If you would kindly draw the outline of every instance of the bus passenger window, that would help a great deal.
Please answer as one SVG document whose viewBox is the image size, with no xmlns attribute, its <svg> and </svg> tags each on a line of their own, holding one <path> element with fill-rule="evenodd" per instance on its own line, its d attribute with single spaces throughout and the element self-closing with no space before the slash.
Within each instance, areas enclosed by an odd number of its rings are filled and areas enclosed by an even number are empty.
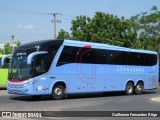
<svg viewBox="0 0 160 120">
<path fill-rule="evenodd" d="M 35 74 L 36 76 L 42 74 L 46 72 L 45 65 L 45 64 L 44 60 L 37 60 L 35 66 Z"/>
</svg>

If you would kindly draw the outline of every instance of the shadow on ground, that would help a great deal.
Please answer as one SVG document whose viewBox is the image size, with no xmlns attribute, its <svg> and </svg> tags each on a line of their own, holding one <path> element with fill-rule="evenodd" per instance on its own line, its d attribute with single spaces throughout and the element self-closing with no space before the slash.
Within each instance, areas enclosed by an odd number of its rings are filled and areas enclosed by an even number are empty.
<svg viewBox="0 0 160 120">
<path fill-rule="evenodd" d="M 68 97 L 62 100 L 77 99 L 91 98 L 104 97 L 113 97 L 124 96 L 128 96 L 123 92 L 105 92 L 103 93 L 96 93 L 80 94 L 72 94 L 68 95 Z M 53 99 L 48 95 L 49 96 L 43 96 L 40 98 L 35 99 L 30 96 L 16 95 L 14 96 L 10 96 L 10 99 L 14 100 L 23 101 L 33 102 L 40 101 L 49 101 Z M 141 95 L 154 94 L 157 92 L 155 91 L 146 91 L 141 94 Z"/>
<path fill-rule="evenodd" d="M 6 87 L 0 87 L 0 90 L 6 90 Z"/>
</svg>

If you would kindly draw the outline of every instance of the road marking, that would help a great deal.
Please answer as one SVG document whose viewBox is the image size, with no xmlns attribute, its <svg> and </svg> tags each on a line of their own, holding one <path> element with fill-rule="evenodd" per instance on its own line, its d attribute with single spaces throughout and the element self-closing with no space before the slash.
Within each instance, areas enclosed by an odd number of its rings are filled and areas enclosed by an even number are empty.
<svg viewBox="0 0 160 120">
<path fill-rule="evenodd" d="M 156 98 L 151 98 L 151 100 L 156 102 L 160 102 L 160 97 L 154 97 Z"/>
</svg>

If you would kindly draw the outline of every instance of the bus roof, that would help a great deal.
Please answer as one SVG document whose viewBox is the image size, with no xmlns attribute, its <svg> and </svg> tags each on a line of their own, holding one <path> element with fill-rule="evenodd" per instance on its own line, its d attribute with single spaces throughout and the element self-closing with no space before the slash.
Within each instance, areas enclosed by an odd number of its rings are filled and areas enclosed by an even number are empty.
<svg viewBox="0 0 160 120">
<path fill-rule="evenodd" d="M 45 47 L 52 45 L 59 45 L 59 46 L 63 44 L 63 45 L 72 46 L 83 47 L 87 45 L 91 46 L 92 48 L 103 49 L 109 49 L 113 50 L 126 51 L 134 52 L 147 53 L 154 54 L 158 54 L 158 53 L 154 51 L 144 50 L 134 49 L 123 47 L 116 46 L 112 45 L 104 44 L 100 43 L 86 42 L 74 40 L 57 40 L 52 39 L 48 40 L 44 40 L 33 42 L 29 42 L 31 43 L 24 44 L 18 47 L 17 49 L 25 49 L 34 47 L 38 46 Z"/>
<path fill-rule="evenodd" d="M 83 47 L 88 45 L 94 47 L 92 48 L 105 49 L 109 49 L 113 50 L 126 51 L 135 52 L 146 53 L 155 54 L 159 54 L 157 52 L 148 50 L 133 49 L 130 48 L 117 46 L 105 44 L 100 43 L 86 42 L 81 41 L 69 40 L 64 40 L 64 43 L 62 44 L 69 46 L 74 46 L 72 45 L 76 46 Z"/>
<path fill-rule="evenodd" d="M 51 45 L 62 45 L 64 40 L 55 40 L 51 39 L 49 40 L 42 40 L 28 43 L 22 45 L 17 48 L 17 49 L 21 49 L 30 48 L 38 46 L 43 46 L 43 47 Z"/>
</svg>

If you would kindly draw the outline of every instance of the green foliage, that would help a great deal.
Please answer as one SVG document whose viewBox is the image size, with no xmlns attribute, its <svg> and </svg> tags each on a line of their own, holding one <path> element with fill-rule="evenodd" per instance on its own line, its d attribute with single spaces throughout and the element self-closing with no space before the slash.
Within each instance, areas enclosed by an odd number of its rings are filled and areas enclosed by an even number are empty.
<svg viewBox="0 0 160 120">
<path fill-rule="evenodd" d="M 156 6 L 153 6 L 149 12 L 146 11 L 136 15 L 136 16 L 131 17 L 131 18 L 139 27 L 138 34 L 139 32 L 139 47 L 143 48 L 144 49 L 154 50 L 159 51 L 160 54 L 160 12 Z"/>
<path fill-rule="evenodd" d="M 57 39 L 70 39 L 70 37 L 69 33 L 65 31 L 62 29 L 61 29 L 57 37 Z"/>
<path fill-rule="evenodd" d="M 16 45 L 15 47 L 12 46 L 8 43 L 4 45 L 4 49 L 0 49 L 0 53 L 3 54 L 9 54 L 13 53 L 13 52 L 17 47 L 21 45 L 20 41 L 18 41 L 17 40 Z"/>
<path fill-rule="evenodd" d="M 0 49 L 0 53 L 3 54 L 5 53 L 3 49 Z"/>
<path fill-rule="evenodd" d="M 9 54 L 12 53 L 12 52 L 14 49 L 15 48 L 9 45 L 11 44 L 8 43 L 4 45 L 4 48 L 5 54 Z"/>
<path fill-rule="evenodd" d="M 67 38 L 75 40 L 85 41 L 103 43 L 121 46 L 140 49 L 144 49 L 155 50 L 159 52 L 160 54 L 160 12 L 156 6 L 154 6 L 148 11 L 142 12 L 136 15 L 131 17 L 130 19 L 126 19 L 123 17 L 120 18 L 111 14 L 107 14 L 103 12 L 96 12 L 93 18 L 88 17 L 84 15 L 85 16 L 77 16 L 75 20 L 72 20 L 71 32 L 70 36 L 69 33 L 63 30 L 60 31 L 58 37 L 64 39 L 62 38 Z"/>
<path fill-rule="evenodd" d="M 119 17 L 108 14 L 106 14 L 102 12 L 96 12 L 94 17 L 92 19 L 88 17 L 84 16 L 77 17 L 77 19 L 72 21 L 72 25 L 71 29 L 72 31 L 72 39 L 88 41 L 103 43 L 104 43 L 121 46 L 130 47 L 131 47 L 133 42 L 135 42 L 137 35 L 136 29 L 133 27 L 134 23 L 130 20 L 125 20 L 124 17 L 120 18 L 117 18 Z"/>
<path fill-rule="evenodd" d="M 72 20 L 71 34 L 70 39 L 77 40 L 93 42 L 104 43 L 115 45 L 128 47 L 132 47 L 133 43 L 135 43 L 137 39 L 137 31 L 136 24 L 131 20 L 123 18 L 125 17 L 119 18 L 116 16 L 108 14 L 101 12 L 96 12 L 94 17 L 92 19 L 86 16 L 79 16 L 75 19 L 77 20 Z M 62 36 L 63 39 L 64 30 L 62 30 L 59 32 L 59 36 Z"/>
<path fill-rule="evenodd" d="M 19 41 L 16 42 L 17 47 L 21 45 L 21 42 Z"/>
</svg>

